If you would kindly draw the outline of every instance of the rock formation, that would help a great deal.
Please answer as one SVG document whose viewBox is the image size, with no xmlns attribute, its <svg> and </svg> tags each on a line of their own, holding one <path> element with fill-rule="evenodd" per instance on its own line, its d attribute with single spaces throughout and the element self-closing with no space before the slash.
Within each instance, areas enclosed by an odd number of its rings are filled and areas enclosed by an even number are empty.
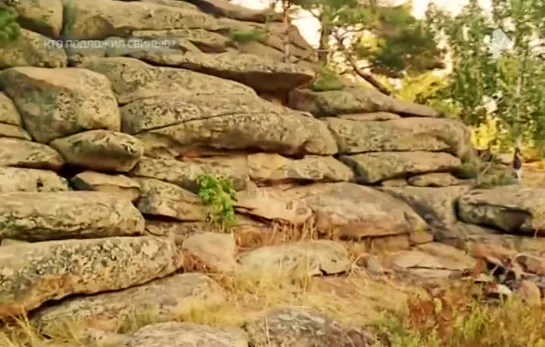
<svg viewBox="0 0 545 347">
<path fill-rule="evenodd" d="M 45 325 L 66 318 L 80 318 L 92 328 L 113 333 L 130 312 L 150 310 L 165 323 L 150 325 L 128 337 L 125 346 L 247 346 L 249 340 L 258 343 L 268 333 L 259 319 L 249 321 L 240 329 L 228 330 L 170 322 L 186 309 L 185 300 L 203 295 L 212 302 L 224 300 L 218 284 L 203 274 L 174 274 L 188 265 L 187 258 L 198 258 L 216 272 L 270 272 L 281 266 L 313 276 L 349 272 L 352 263 L 342 241 L 363 245 L 370 240 L 385 245 L 392 242 L 404 250 L 390 261 L 395 271 L 420 278 L 447 277 L 474 267 L 474 259 L 440 241 L 459 247 L 484 243 L 506 245 L 536 257 L 545 252 L 545 244 L 532 242 L 528 235 L 544 232 L 543 191 L 509 186 L 477 191 L 456 173 L 472 156 L 468 128 L 426 106 L 403 102 L 363 88 L 318 92 L 308 89 L 315 77 L 312 50 L 295 29 L 290 30 L 292 55 L 302 59 L 298 64 L 282 62 L 282 23 L 264 23 L 265 14 L 235 6 L 224 0 L 179 1 L 175 0 L 36 0 L 15 4 L 24 28 L 20 39 L 0 50 L 0 206 L 0 319 L 26 312 L 36 324 Z M 368 345 L 369 336 L 309 311 L 270 312 L 274 338 L 294 346 L 328 345 L 323 341 L 313 342 L 311 336 L 290 335 L 291 319 L 311 330 L 329 329 L 336 346 Z M 198 177 L 203 174 L 221 175 L 232 182 L 238 197 L 235 207 L 238 216 L 232 236 L 215 234 L 206 221 L 210 208 L 198 197 Z M 311 224 L 320 240 L 271 245 L 240 252 L 240 236 L 250 233 L 259 239 L 270 235 L 275 222 L 302 228 Z M 268 34 L 252 42 L 236 42 L 233 32 L 266 29 Z M 169 47 L 149 48 L 160 39 L 170 43 Z M 85 47 L 83 41 L 66 41 L 62 46 L 59 40 L 100 40 Z"/>
</svg>

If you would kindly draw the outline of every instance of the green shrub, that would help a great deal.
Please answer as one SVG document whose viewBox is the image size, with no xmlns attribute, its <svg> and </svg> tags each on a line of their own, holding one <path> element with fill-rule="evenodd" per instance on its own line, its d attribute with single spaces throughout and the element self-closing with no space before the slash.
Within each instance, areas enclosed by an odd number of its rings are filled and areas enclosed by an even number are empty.
<svg viewBox="0 0 545 347">
<path fill-rule="evenodd" d="M 198 191 L 198 195 L 201 199 L 210 209 L 209 219 L 211 223 L 215 224 L 220 227 L 223 231 L 229 231 L 236 221 L 234 206 L 236 199 L 236 191 L 234 190 L 232 182 L 224 178 L 208 174 L 204 174 L 197 177 Z"/>
<path fill-rule="evenodd" d="M 17 15 L 15 11 L 10 8 L 4 8 L 0 7 L 0 47 L 4 46 L 10 42 L 17 40 L 20 34 L 20 27 L 17 21 Z"/>
<path fill-rule="evenodd" d="M 312 86 L 310 86 L 310 89 L 317 92 L 326 91 L 338 90 L 342 90 L 344 87 L 342 82 L 338 75 L 333 71 L 325 67 L 321 67 L 317 72 L 317 76 Z"/>
<path fill-rule="evenodd" d="M 231 30 L 229 33 L 229 37 L 233 42 L 240 43 L 244 44 L 245 43 L 258 41 L 266 39 L 267 34 L 265 30 L 256 29 L 254 30 Z"/>
</svg>

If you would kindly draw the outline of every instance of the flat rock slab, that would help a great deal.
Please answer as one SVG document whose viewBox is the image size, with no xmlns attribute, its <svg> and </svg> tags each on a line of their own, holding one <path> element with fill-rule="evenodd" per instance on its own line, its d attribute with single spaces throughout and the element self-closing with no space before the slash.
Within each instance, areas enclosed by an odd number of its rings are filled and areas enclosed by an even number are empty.
<svg viewBox="0 0 545 347">
<path fill-rule="evenodd" d="M 427 187 L 408 187 L 381 187 L 380 190 L 389 194 L 396 198 L 405 202 L 410 206 L 427 222 L 431 224 L 452 225 L 458 221 L 457 212 L 457 203 L 459 198 L 468 192 L 471 188 L 467 186 L 457 186 L 437 188 Z"/>
<path fill-rule="evenodd" d="M 124 347 L 198 347 L 204 346 L 209 347 L 248 347 L 248 341 L 245 333 L 239 329 L 222 329 L 201 325 L 186 323 L 169 322 L 165 323 L 154 324 L 146 326 L 135 333 L 125 342 Z"/>
<path fill-rule="evenodd" d="M 18 126 L 8 124 L 0 123 L 0 137 L 12 138 L 25 140 L 29 141 L 33 141 L 30 135 L 22 128 Z"/>
<path fill-rule="evenodd" d="M 0 238 L 10 238 L 34 241 L 55 240 L 73 238 L 86 238 L 120 236 L 139 235 L 143 234 L 145 221 L 141 214 L 130 202 L 105 193 L 67 191 L 69 192 L 26 192 L 4 193 L 0 194 Z"/>
<path fill-rule="evenodd" d="M 388 112 L 410 116 L 427 117 L 439 117 L 441 113 L 427 106 L 401 101 L 385 95 L 371 88 L 348 88 L 344 90 L 334 91 L 315 92 L 308 90 L 295 90 L 290 93 L 290 107 L 295 109 L 310 112 L 317 116 L 335 116 L 345 114 L 372 112 Z"/>
<path fill-rule="evenodd" d="M 279 309 L 272 310 L 261 317 L 246 322 L 243 327 L 248 334 L 252 346 L 284 347 L 289 346 L 306 347 L 327 346 L 350 347 L 356 346 L 360 347 L 371 346 L 375 341 L 372 335 L 366 332 L 342 324 L 316 311 L 303 308 L 292 308 L 288 307 Z"/>
<path fill-rule="evenodd" d="M 325 274 L 331 275 L 348 271 L 351 266 L 347 251 L 342 244 L 331 241 L 320 240 L 318 241 L 310 241 L 291 243 L 282 245 L 264 246 L 243 254 L 239 257 L 240 266 L 239 270 L 246 275 L 255 276 L 272 276 L 276 273 L 286 274 L 294 276 L 309 276 Z"/>
<path fill-rule="evenodd" d="M 143 146 L 139 140 L 130 135 L 123 133 L 104 130 L 92 130 L 79 133 L 52 141 L 50 145 L 60 153 L 68 164 L 92 170 L 120 172 L 124 173 L 131 171 L 143 155 Z"/>
<path fill-rule="evenodd" d="M 460 182 L 457 178 L 452 175 L 448 173 L 431 173 L 429 174 L 418 175 L 408 178 L 408 183 L 413 186 L 420 187 L 444 187 L 455 186 L 460 184 Z"/>
<path fill-rule="evenodd" d="M 112 85 L 104 75 L 86 69 L 76 68 L 65 68 L 51 69 L 35 67 L 16 67 L 0 72 L 0 84 L 6 94 L 10 96 L 16 105 L 25 124 L 25 128 L 37 142 L 45 143 L 83 131 L 97 129 L 120 130 L 120 116 L 116 98 L 112 90 Z"/>
<path fill-rule="evenodd" d="M 405 203 L 387 194 L 372 188 L 350 183 L 330 183 L 328 184 L 317 184 L 289 189 L 280 193 L 282 197 L 300 200 L 313 211 L 316 219 L 316 226 L 321 233 L 345 238 L 358 240 L 367 237 L 373 237 L 406 234 L 419 230 L 424 230 L 429 228 L 422 218 Z"/>
<path fill-rule="evenodd" d="M 113 2 L 106 0 L 83 0 L 79 1 L 69 1 L 65 6 L 73 19 L 64 29 L 67 34 L 67 39 L 103 39 L 113 36 L 125 36 L 134 30 L 151 29 L 201 28 L 214 31 L 220 28 L 218 22 L 214 17 L 190 8 L 168 6 L 147 2 Z"/>
<path fill-rule="evenodd" d="M 245 189 L 249 178 L 244 172 L 238 172 L 228 165 L 212 165 L 206 162 L 186 161 L 181 161 L 173 159 L 167 159 L 163 158 L 159 159 L 144 157 L 136 166 L 132 172 L 131 170 L 130 176 L 135 177 L 152 178 L 171 183 L 195 193 L 198 191 L 197 179 L 202 175 L 222 176 L 232 182 L 235 189 L 240 190 Z"/>
<path fill-rule="evenodd" d="M 57 171 L 64 165 L 64 160 L 58 152 L 52 148 L 46 145 L 25 140 L 10 138 L 0 138 L 0 166 L 7 166 L 25 168 L 50 170 Z"/>
<path fill-rule="evenodd" d="M 72 177 L 71 182 L 77 190 L 95 191 L 113 194 L 121 198 L 124 198 L 133 201 L 137 200 L 140 196 L 140 186 L 138 182 L 126 176 L 120 174 L 112 175 L 91 171 L 84 171 Z"/>
<path fill-rule="evenodd" d="M 315 77 L 315 72 L 300 65 L 277 62 L 272 59 L 256 55 L 237 52 L 230 53 L 210 54 L 191 52 L 184 52 L 173 50 L 141 50 L 134 52 L 129 56 L 157 65 L 176 67 L 187 69 L 239 82 L 249 86 L 260 92 L 271 92 L 288 91 L 298 87 L 308 85 Z"/>
<path fill-rule="evenodd" d="M 452 171 L 461 166 L 461 160 L 447 153 L 437 153 L 429 152 L 415 151 L 413 152 L 385 152 L 358 154 L 349 156 L 341 156 L 340 160 L 349 166 L 354 170 L 357 181 L 368 184 L 377 183 L 384 180 L 388 180 L 418 174 L 446 171 Z"/>
<path fill-rule="evenodd" d="M 53 241 L 13 245 L 0 247 L 0 307 L 0 318 L 15 315 L 35 309 L 49 300 L 58 300 L 73 294 L 91 294 L 122 289 L 141 284 L 171 274 L 182 266 L 183 260 L 177 250 L 173 240 L 150 237 L 117 237 L 100 239 Z"/>
<path fill-rule="evenodd" d="M 206 275 L 195 273 L 179 274 L 156 280 L 142 285 L 114 292 L 104 293 L 88 296 L 79 296 L 62 301 L 57 304 L 35 311 L 31 320 L 32 324 L 38 326 L 45 332 L 52 330 L 68 322 L 83 323 L 85 327 L 110 332 L 116 332 L 131 323 L 131 319 L 136 320 L 143 317 L 153 317 L 154 321 L 168 321 L 177 319 L 190 312 L 194 302 L 198 301 L 199 309 L 220 304 L 224 302 L 225 298 L 221 287 Z"/>
<path fill-rule="evenodd" d="M 160 67 L 155 67 L 137 59 L 125 57 L 113 57 L 111 58 L 94 58 L 86 60 L 78 66 L 104 75 L 109 79 L 120 104 L 126 104 L 136 100 L 161 96 L 165 98 L 169 93 L 171 98 L 175 95 L 182 98 L 197 95 L 212 95 L 216 97 L 257 96 L 256 92 L 249 87 L 239 83 L 183 69 Z M 109 7 L 111 2 L 107 1 Z"/>
<path fill-rule="evenodd" d="M 210 211 L 210 209 L 205 206 L 202 201 L 197 195 L 174 184 L 155 179 L 143 178 L 135 178 L 135 180 L 140 186 L 142 193 L 137 205 L 138 208 L 144 215 L 162 217 L 166 217 L 181 221 L 206 221 Z"/>
<path fill-rule="evenodd" d="M 338 143 L 340 153 L 349 154 L 354 154 L 372 152 L 405 151 L 444 151 L 464 159 L 471 153 L 470 140 L 470 133 L 467 127 L 461 122 L 449 119 L 408 117 L 401 119 L 385 121 L 372 121 L 364 122 L 338 118 L 326 118 L 325 121 Z"/>
<path fill-rule="evenodd" d="M 48 192 L 69 191 L 70 188 L 66 180 L 54 172 L 47 170 L 29 169 L 9 167 L 0 167 L 0 193 L 21 192 Z"/>
<path fill-rule="evenodd" d="M 190 254 L 195 257 L 208 268 L 213 271 L 222 272 L 230 272 L 235 270 L 236 266 L 235 254 L 237 250 L 237 246 L 234 234 L 230 233 L 206 232 L 200 232 L 187 237 L 182 244 L 182 249 L 188 254 Z"/>
<path fill-rule="evenodd" d="M 30 66 L 48 68 L 62 68 L 67 66 L 67 57 L 62 47 L 59 47 L 55 41 L 46 36 L 29 30 L 21 29 L 19 38 L 15 41 L 3 46 L 0 50 L 0 69 L 4 69 L 14 67 Z"/>
<path fill-rule="evenodd" d="M 513 186 L 506 186 L 487 189 L 473 190 L 460 198 L 458 204 L 458 209 L 461 220 L 468 223 L 492 227 L 507 233 L 511 233 L 532 234 L 545 232 L 545 189 L 533 188 L 525 188 L 515 185 Z"/>
<path fill-rule="evenodd" d="M 231 94 L 237 91 L 234 86 L 223 86 L 220 90 L 215 84 L 207 83 L 208 87 L 207 91 L 200 92 L 198 86 L 186 96 L 180 86 L 177 92 L 133 102 L 121 108 L 123 132 L 136 135 L 145 145 L 147 153 L 163 153 L 176 156 L 195 148 L 205 148 L 231 150 L 249 150 L 253 152 L 257 149 L 269 152 L 287 155 L 304 154 L 331 155 L 337 153 L 337 145 L 326 124 L 314 118 L 306 116 L 282 106 L 273 104 L 251 94 Z M 224 93 L 225 88 L 231 88 L 233 92 Z M 213 95 L 209 90 L 217 90 Z"/>
</svg>

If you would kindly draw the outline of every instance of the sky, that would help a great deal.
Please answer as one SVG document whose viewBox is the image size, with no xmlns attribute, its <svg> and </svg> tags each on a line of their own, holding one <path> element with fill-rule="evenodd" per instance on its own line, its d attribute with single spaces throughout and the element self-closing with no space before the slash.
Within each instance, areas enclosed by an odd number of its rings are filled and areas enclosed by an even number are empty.
<svg viewBox="0 0 545 347">
<path fill-rule="evenodd" d="M 320 26 L 318 21 L 308 13 L 301 11 L 299 18 L 294 20 L 293 24 L 297 26 L 302 35 L 309 43 L 315 47 L 318 47 L 319 33 Z M 455 13 L 459 12 L 462 7 L 467 4 L 468 0 L 413 0 L 413 15 L 416 17 L 422 17 L 424 14 L 429 3 L 432 2 L 438 6 L 455 14 Z M 257 9 L 267 8 L 268 0 L 234 0 L 231 2 L 247 7 Z M 491 5 L 491 0 L 479 0 L 480 5 L 485 9 L 490 9 Z M 395 1 L 393 3 L 403 3 L 403 0 Z"/>
</svg>

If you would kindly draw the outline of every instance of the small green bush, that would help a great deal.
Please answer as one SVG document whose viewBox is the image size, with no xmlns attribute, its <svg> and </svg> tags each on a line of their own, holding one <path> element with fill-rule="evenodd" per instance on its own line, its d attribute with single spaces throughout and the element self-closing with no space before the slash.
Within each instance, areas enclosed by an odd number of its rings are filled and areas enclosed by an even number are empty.
<svg viewBox="0 0 545 347">
<path fill-rule="evenodd" d="M 20 27 L 17 21 L 17 15 L 15 11 L 10 8 L 4 8 L 0 7 L 0 47 L 4 46 L 10 42 L 17 40 L 20 35 Z"/>
<path fill-rule="evenodd" d="M 337 90 L 342 90 L 344 87 L 342 82 L 338 75 L 333 71 L 327 68 L 323 67 L 317 71 L 317 75 L 316 79 L 310 89 L 317 92 Z"/>
<path fill-rule="evenodd" d="M 198 191 L 198 195 L 204 203 L 205 205 L 209 206 L 211 210 L 209 216 L 208 215 L 210 222 L 217 225 L 224 231 L 229 231 L 236 221 L 236 217 L 234 208 L 234 204 L 236 201 L 236 192 L 231 181 L 230 180 L 214 175 L 204 174 L 197 177 Z"/>
</svg>

